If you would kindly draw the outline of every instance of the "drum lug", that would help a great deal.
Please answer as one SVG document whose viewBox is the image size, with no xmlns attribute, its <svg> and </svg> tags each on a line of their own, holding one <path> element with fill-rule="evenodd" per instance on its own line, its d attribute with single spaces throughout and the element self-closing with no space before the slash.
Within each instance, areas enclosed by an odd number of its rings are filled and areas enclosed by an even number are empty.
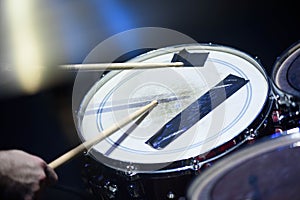
<svg viewBox="0 0 300 200">
<path fill-rule="evenodd" d="M 245 137 L 249 139 L 247 140 L 251 140 L 257 137 L 257 132 L 253 130 L 255 129 L 250 128 L 252 129 L 248 129 L 246 132 L 246 136 Z"/>
<path fill-rule="evenodd" d="M 191 162 L 192 169 L 195 171 L 197 171 L 201 169 L 202 165 L 202 164 L 197 158 L 193 158 Z"/>
<path fill-rule="evenodd" d="M 135 166 L 130 164 L 131 165 L 127 165 L 126 168 L 125 174 L 128 176 L 133 176 L 137 173 L 133 171 L 137 170 L 136 169 Z"/>
</svg>

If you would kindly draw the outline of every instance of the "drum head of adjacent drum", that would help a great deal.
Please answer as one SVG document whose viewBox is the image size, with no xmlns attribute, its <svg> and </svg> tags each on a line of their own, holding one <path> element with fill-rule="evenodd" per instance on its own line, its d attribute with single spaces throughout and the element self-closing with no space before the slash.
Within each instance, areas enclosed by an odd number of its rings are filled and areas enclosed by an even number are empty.
<svg viewBox="0 0 300 200">
<path fill-rule="evenodd" d="M 264 71 L 258 63 L 248 55 L 228 47 L 205 45 L 181 45 L 155 50 L 137 57 L 129 62 L 171 62 L 173 56 L 184 49 L 191 53 L 209 53 L 204 66 L 139 70 L 127 70 L 110 72 L 94 85 L 84 99 L 78 114 L 78 125 L 79 135 L 83 141 L 91 139 L 101 132 L 155 98 L 159 103 L 153 110 L 138 120 L 129 124 L 93 147 L 90 153 L 100 162 L 117 169 L 125 170 L 130 169 L 141 172 L 158 170 L 165 167 L 172 162 L 185 160 L 206 153 L 230 140 L 240 134 L 260 115 L 269 95 L 269 85 Z M 146 143 L 161 127 L 197 99 L 203 95 L 230 74 L 244 79 L 248 82 L 218 106 L 212 110 L 204 117 L 163 149 L 155 149 Z M 191 165 L 187 162 L 182 162 L 182 165 Z M 181 116 L 186 119 L 189 115 Z"/>
<path fill-rule="evenodd" d="M 300 43 L 294 45 L 286 52 L 280 57 L 278 61 L 275 65 L 272 74 L 272 78 L 274 83 L 278 89 L 287 94 L 295 97 L 300 98 Z"/>
<path fill-rule="evenodd" d="M 255 145 L 242 150 L 223 159 L 210 168 L 205 171 L 194 180 L 191 185 L 188 192 L 189 199 L 218 200 L 234 200 L 247 199 L 251 200 L 258 199 L 271 200 L 280 199 L 298 199 L 300 194 L 299 186 L 300 172 L 300 149 L 299 145 L 300 137 L 299 128 L 296 134 L 281 136 L 277 139 L 272 138 Z"/>
</svg>

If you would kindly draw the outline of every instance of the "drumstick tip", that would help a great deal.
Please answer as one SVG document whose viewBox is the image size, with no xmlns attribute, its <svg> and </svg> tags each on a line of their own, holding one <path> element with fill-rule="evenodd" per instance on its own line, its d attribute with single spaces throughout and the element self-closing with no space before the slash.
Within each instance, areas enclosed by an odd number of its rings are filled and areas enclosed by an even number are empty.
<svg viewBox="0 0 300 200">
<path fill-rule="evenodd" d="M 152 103 L 152 104 L 157 105 L 158 103 L 158 101 L 157 100 L 153 100 Z"/>
</svg>

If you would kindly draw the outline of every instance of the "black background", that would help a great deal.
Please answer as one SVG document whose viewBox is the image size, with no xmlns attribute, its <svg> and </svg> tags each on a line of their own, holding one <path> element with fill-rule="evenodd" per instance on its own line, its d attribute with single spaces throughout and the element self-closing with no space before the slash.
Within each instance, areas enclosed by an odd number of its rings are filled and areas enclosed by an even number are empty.
<svg viewBox="0 0 300 200">
<path fill-rule="evenodd" d="M 296 1 L 260 1 L 256 0 L 250 1 L 227 0 L 221 1 L 216 0 L 198 1 L 133 1 L 125 0 L 121 2 L 108 3 L 103 1 L 78 1 L 62 0 L 64 1 L 41 1 L 36 5 L 39 9 L 35 17 L 39 19 L 40 33 L 46 38 L 43 47 L 49 55 L 45 60 L 50 68 L 60 63 L 81 63 L 93 47 L 103 40 L 117 33 L 134 28 L 145 27 L 160 27 L 172 29 L 188 35 L 200 43 L 213 43 L 233 47 L 254 57 L 257 56 L 269 75 L 276 60 L 285 50 L 300 39 L 299 12 L 296 5 Z M 71 72 L 64 76 L 64 80 L 56 83 L 53 76 L 53 84 L 31 95 L 7 90 L 7 83 L 0 85 L 1 95 L 0 103 L 1 115 L 0 130 L 1 136 L 0 149 L 18 148 L 39 156 L 49 162 L 79 143 L 72 116 L 72 90 L 75 74 Z M 56 170 L 59 176 L 59 184 L 69 187 L 78 191 L 84 190 L 81 178 L 81 156 Z M 5 21 L 1 22 L 1 68 L 11 61 L 4 56 L 10 44 L 4 44 L 8 34 L 5 30 Z M 2 5 L 0 9 L 5 9 Z"/>
</svg>

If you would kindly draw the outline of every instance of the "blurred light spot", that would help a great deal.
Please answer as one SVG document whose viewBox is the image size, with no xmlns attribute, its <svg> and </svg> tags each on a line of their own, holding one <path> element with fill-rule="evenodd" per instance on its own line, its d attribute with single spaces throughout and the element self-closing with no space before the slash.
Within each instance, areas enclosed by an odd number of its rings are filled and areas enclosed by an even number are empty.
<svg viewBox="0 0 300 200">
<path fill-rule="evenodd" d="M 41 85 L 43 69 L 40 52 L 40 48 L 38 42 L 38 36 L 36 32 L 36 28 L 34 22 L 34 16 L 35 12 L 34 7 L 35 0 L 20 1 L 18 0 L 6 0 L 4 5 L 5 7 L 6 17 L 8 26 L 8 30 L 10 34 L 11 49 L 12 57 L 14 61 L 14 65 L 16 70 L 16 75 L 19 82 L 23 90 L 28 93 L 35 93 L 39 89 Z"/>
<path fill-rule="evenodd" d="M 124 31 L 128 29 L 133 28 L 133 17 L 130 15 L 129 10 L 124 7 L 120 2 L 110 1 L 97 1 L 97 5 L 99 17 L 107 22 L 107 26 L 106 28 L 110 29 L 111 32 L 116 33 Z"/>
<path fill-rule="evenodd" d="M 130 12 L 130 8 L 123 6 L 125 5 L 120 2 L 114 1 L 96 1 L 96 7 L 99 20 L 104 21 L 104 27 L 110 34 L 114 34 L 122 32 L 130 29 L 135 28 L 135 18 L 134 13 Z M 119 48 L 131 46 L 135 43 L 138 38 L 133 37 L 128 40 L 123 40 L 119 41 Z"/>
</svg>

